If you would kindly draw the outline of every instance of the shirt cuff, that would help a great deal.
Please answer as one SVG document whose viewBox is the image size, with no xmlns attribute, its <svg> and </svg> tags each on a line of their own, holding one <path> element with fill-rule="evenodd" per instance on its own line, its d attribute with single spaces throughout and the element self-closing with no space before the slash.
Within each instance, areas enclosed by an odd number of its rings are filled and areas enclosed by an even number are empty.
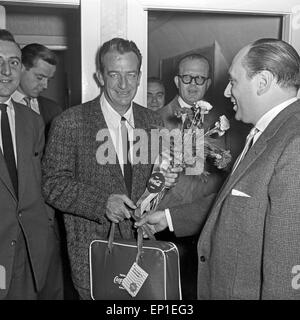
<svg viewBox="0 0 300 320">
<path fill-rule="evenodd" d="M 172 232 L 174 231 L 172 220 L 170 212 L 168 208 L 166 208 L 165 211 L 166 218 L 168 225 L 169 230 Z"/>
</svg>

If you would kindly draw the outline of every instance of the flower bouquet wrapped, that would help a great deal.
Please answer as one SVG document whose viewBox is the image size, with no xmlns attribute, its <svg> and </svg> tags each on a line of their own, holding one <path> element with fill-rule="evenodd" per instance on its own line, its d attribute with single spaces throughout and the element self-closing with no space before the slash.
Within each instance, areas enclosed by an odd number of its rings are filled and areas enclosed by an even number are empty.
<svg viewBox="0 0 300 320">
<path fill-rule="evenodd" d="M 223 114 L 212 128 L 208 128 L 208 130 L 204 130 L 204 120 L 205 116 L 213 107 L 206 101 L 200 100 L 190 109 L 185 108 L 174 114 L 175 117 L 181 120 L 179 127 L 170 131 L 166 129 L 161 128 L 162 146 L 162 150 L 157 158 L 153 168 L 153 172 L 148 182 L 147 189 L 137 203 L 136 216 L 141 216 L 145 211 L 155 210 L 169 189 L 164 185 L 164 177 L 162 172 L 167 170 L 170 167 L 181 166 L 184 170 L 186 175 L 193 175 L 205 180 L 209 172 L 205 171 L 205 163 L 208 158 L 212 161 L 213 165 L 220 169 L 225 169 L 231 160 L 230 152 L 218 146 L 215 142 L 217 137 L 223 136 L 230 127 L 228 119 Z"/>
</svg>

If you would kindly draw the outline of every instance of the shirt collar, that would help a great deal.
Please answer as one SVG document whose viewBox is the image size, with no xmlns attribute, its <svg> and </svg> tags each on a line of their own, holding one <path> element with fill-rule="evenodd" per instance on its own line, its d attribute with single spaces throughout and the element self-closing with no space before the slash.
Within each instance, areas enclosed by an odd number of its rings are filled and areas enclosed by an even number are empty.
<svg viewBox="0 0 300 320">
<path fill-rule="evenodd" d="M 112 127 L 118 128 L 121 122 L 121 115 L 117 112 L 115 110 L 106 99 L 105 94 L 102 94 L 100 98 L 100 103 L 103 114 L 106 121 L 109 126 Z M 123 116 L 131 127 L 135 129 L 134 122 L 133 112 L 132 103 L 130 107 Z"/>
<path fill-rule="evenodd" d="M 179 104 L 181 108 L 188 108 L 188 109 L 192 108 L 192 106 L 188 104 L 179 96 L 178 99 Z"/>
<path fill-rule="evenodd" d="M 22 101 L 25 96 L 26 95 L 20 92 L 21 91 L 16 90 L 12 95 L 13 100 L 19 103 L 23 103 Z"/>
<path fill-rule="evenodd" d="M 11 97 L 6 101 L 1 104 L 6 104 L 10 110 L 11 109 L 13 111 L 14 111 L 14 107 L 12 102 L 12 98 Z"/>
<path fill-rule="evenodd" d="M 255 126 L 259 131 L 263 132 L 273 119 L 283 110 L 291 104 L 295 102 L 298 99 L 295 97 L 290 99 L 289 99 L 278 105 L 273 108 L 263 115 L 258 121 Z"/>
</svg>

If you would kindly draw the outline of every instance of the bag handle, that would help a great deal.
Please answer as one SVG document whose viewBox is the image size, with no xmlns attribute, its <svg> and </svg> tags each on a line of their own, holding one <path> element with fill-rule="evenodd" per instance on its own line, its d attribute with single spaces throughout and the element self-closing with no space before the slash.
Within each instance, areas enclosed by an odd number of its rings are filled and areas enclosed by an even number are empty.
<svg viewBox="0 0 300 320">
<path fill-rule="evenodd" d="M 137 230 L 137 250 L 136 261 L 134 262 L 138 263 L 143 251 L 143 229 L 142 227 L 138 227 Z M 108 248 L 109 252 L 113 251 L 112 250 L 114 238 L 115 228 L 116 223 L 112 222 L 111 224 L 110 233 L 109 231 Z"/>
</svg>

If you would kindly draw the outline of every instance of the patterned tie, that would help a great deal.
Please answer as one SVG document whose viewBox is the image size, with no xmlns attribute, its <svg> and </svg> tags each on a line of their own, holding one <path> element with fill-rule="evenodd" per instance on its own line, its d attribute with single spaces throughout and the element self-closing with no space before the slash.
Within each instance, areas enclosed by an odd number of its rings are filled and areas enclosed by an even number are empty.
<svg viewBox="0 0 300 320">
<path fill-rule="evenodd" d="M 31 108 L 31 98 L 26 96 L 22 99 L 25 101 L 25 102 L 27 106 L 27 107 Z"/>
<path fill-rule="evenodd" d="M 7 105 L 5 104 L 0 104 L 1 116 L 1 131 L 2 139 L 3 153 L 7 168 L 14 188 L 16 196 L 18 197 L 18 178 L 15 158 L 13 145 L 10 127 L 9 121 L 7 113 Z"/>
<path fill-rule="evenodd" d="M 246 143 L 242 152 L 238 158 L 237 159 L 233 167 L 232 172 L 233 173 L 239 164 L 244 158 L 246 154 L 249 150 L 251 147 L 253 143 L 254 137 L 259 131 L 255 126 L 254 128 L 252 128 L 246 139 Z"/>
<path fill-rule="evenodd" d="M 122 141 L 123 159 L 124 167 L 123 165 L 124 173 L 124 178 L 129 197 L 130 197 L 131 193 L 132 185 L 132 168 L 130 160 L 129 151 L 130 144 L 129 146 L 128 131 L 126 125 L 126 120 L 123 116 L 121 119 L 121 129 Z"/>
</svg>

